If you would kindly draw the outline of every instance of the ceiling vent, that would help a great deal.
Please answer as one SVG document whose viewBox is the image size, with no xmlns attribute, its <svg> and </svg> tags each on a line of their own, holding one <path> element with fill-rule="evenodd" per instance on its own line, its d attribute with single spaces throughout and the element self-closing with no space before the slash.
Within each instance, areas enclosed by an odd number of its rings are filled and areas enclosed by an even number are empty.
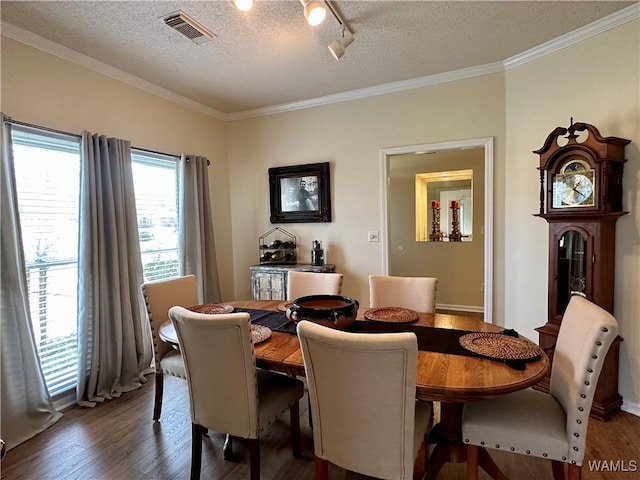
<svg viewBox="0 0 640 480">
<path fill-rule="evenodd" d="M 163 18 L 164 23 L 171 28 L 175 30 L 197 44 L 201 44 L 212 40 L 215 36 L 215 34 L 211 32 L 182 11 L 179 11 L 168 15 Z"/>
</svg>

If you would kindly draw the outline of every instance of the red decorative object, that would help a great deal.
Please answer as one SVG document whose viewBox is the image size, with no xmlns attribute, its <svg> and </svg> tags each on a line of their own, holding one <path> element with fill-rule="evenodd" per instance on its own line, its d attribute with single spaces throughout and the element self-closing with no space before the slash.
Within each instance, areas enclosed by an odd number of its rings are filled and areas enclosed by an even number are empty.
<svg viewBox="0 0 640 480">
<path fill-rule="evenodd" d="M 440 203 L 434 200 L 432 203 L 432 231 L 429 237 L 430 241 L 438 241 L 438 242 L 443 240 L 443 234 L 440 229 Z"/>
<path fill-rule="evenodd" d="M 462 235 L 460 230 L 459 219 L 459 202 L 455 200 L 451 201 L 452 223 L 452 229 L 449 235 L 449 242 L 458 242 L 462 241 Z"/>
</svg>

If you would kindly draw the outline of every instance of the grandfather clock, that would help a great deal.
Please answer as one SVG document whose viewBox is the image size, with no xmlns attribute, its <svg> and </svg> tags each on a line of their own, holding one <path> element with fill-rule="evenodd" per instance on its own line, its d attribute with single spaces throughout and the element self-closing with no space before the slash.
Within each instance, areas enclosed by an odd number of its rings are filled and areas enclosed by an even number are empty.
<svg viewBox="0 0 640 480">
<path fill-rule="evenodd" d="M 549 134 L 542 147 L 534 152 L 540 156 L 540 213 L 535 215 L 544 218 L 549 224 L 548 318 L 546 324 L 536 329 L 539 333 L 539 343 L 552 360 L 558 333 L 566 307 L 572 295 L 581 295 L 613 314 L 614 303 L 615 227 L 617 219 L 628 212 L 622 211 L 622 183 L 625 147 L 631 140 L 614 137 L 602 137 L 597 128 L 587 123 L 574 123 L 572 118 L 569 128 L 558 127 Z M 605 421 L 621 407 L 622 399 L 618 392 L 618 368 L 621 337 L 616 337 L 605 360 L 596 390 L 591 414 L 594 418 Z M 533 388 L 549 392 L 549 376 Z"/>
</svg>

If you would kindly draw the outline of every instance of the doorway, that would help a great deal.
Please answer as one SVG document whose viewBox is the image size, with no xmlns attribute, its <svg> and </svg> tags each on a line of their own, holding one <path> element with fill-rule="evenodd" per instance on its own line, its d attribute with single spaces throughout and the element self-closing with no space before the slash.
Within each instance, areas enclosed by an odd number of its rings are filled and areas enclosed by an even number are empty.
<svg viewBox="0 0 640 480">
<path fill-rule="evenodd" d="M 423 276 L 438 276 L 440 280 L 439 289 L 445 302 L 438 297 L 441 308 L 483 313 L 485 321 L 492 323 L 493 244 L 493 137 L 476 139 L 388 148 L 382 150 L 382 229 L 383 273 L 391 275 Z M 465 158 L 479 157 L 480 166 L 477 170 L 480 174 L 474 176 L 473 183 L 476 187 L 473 239 L 465 238 L 459 242 L 430 242 L 426 239 L 420 240 L 419 229 L 424 229 L 425 221 L 432 230 L 432 200 L 419 192 L 418 173 L 433 172 L 447 165 L 447 171 L 465 167 Z M 430 201 L 425 211 L 430 213 L 428 217 L 420 218 L 420 201 Z M 450 299 L 457 295 L 458 300 L 461 295 L 472 300 L 452 303 Z M 437 264 L 445 262 L 447 270 L 438 269 Z M 480 252 L 474 257 L 469 256 L 474 249 Z M 479 264 L 474 266 L 472 258 L 479 258 Z M 441 205 L 449 212 L 449 203 Z M 442 225 L 446 240 L 447 226 Z M 402 185 L 398 176 L 404 176 Z M 403 192 L 399 198 L 396 191 Z M 444 272 L 434 274 L 429 271 Z"/>
</svg>

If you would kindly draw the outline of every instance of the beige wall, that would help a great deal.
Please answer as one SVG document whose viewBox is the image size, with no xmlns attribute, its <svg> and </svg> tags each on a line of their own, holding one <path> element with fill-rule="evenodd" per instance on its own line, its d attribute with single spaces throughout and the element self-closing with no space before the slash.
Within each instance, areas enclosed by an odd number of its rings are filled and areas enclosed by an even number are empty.
<svg viewBox="0 0 640 480">
<path fill-rule="evenodd" d="M 618 219 L 616 241 L 615 314 L 620 324 L 620 334 L 624 339 L 621 345 L 619 390 L 625 401 L 625 408 L 635 408 L 635 413 L 640 414 L 640 159 L 639 151 L 640 141 L 640 21 L 635 21 L 507 72 L 506 77 L 507 130 L 506 181 L 505 255 L 508 267 L 505 272 L 505 322 L 526 335 L 537 338 L 532 328 L 545 324 L 547 301 L 548 223 L 531 215 L 538 212 L 539 179 L 536 169 L 540 158 L 531 152 L 541 147 L 547 135 L 557 126 L 568 126 L 570 118 L 595 125 L 604 136 L 615 136 L 633 140 L 627 148 L 623 183 L 624 209 L 631 213 Z"/>
<path fill-rule="evenodd" d="M 463 150 L 446 150 L 427 155 L 402 155 L 392 156 L 389 161 L 389 189 L 388 212 L 389 238 L 389 274 L 404 276 L 430 276 L 438 278 L 437 303 L 441 308 L 462 309 L 482 312 L 484 302 L 482 286 L 484 279 L 484 236 L 481 232 L 484 224 L 484 149 L 467 149 Z M 415 207 L 415 174 L 439 171 L 473 169 L 473 242 L 416 242 Z M 458 186 L 469 182 L 448 182 Z M 447 225 L 441 225 L 441 230 L 447 231 Z M 431 231 L 431 223 L 426 230 Z"/>
<path fill-rule="evenodd" d="M 382 232 L 381 192 L 382 149 L 394 147 L 476 138 L 494 137 L 497 162 L 496 188 L 501 189 L 504 137 L 504 86 L 502 73 L 427 88 L 282 114 L 234 122 L 230 128 L 229 153 L 234 252 L 237 296 L 242 297 L 250 294 L 249 265 L 258 262 L 257 237 L 272 227 L 269 221 L 267 171 L 268 167 L 331 161 L 333 219 L 332 223 L 290 224 L 284 227 L 297 236 L 300 247 L 299 261 L 309 261 L 311 242 L 315 239 L 321 240 L 326 248 L 327 263 L 336 263 L 336 270 L 345 274 L 343 292 L 358 299 L 363 304 L 368 304 L 368 275 L 383 273 L 382 243 L 367 242 L 367 232 L 373 229 Z M 496 252 L 501 252 L 501 234 L 496 234 Z M 498 208 L 496 233 L 500 228 L 500 213 Z"/>
<path fill-rule="evenodd" d="M 225 226 L 230 224 L 227 152 L 227 127 L 225 123 L 91 71 L 2 36 L 1 108 L 3 112 L 17 120 L 77 134 L 84 130 L 130 140 L 133 146 L 173 154 L 184 152 L 206 156 L 212 161 L 209 173 L 214 223 Z M 231 235 L 227 227 L 215 230 L 215 237 L 220 275 L 225 279 L 233 276 Z M 234 283 L 222 281 L 222 296 L 227 299 L 234 298 Z"/>
</svg>

